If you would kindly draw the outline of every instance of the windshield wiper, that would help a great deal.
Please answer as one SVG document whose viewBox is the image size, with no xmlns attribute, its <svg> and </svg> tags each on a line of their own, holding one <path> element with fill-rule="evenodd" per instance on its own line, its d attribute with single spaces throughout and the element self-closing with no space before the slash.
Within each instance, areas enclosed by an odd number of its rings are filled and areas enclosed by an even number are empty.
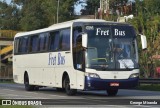
<svg viewBox="0 0 160 108">
<path fill-rule="evenodd" d="M 121 59 L 120 59 L 124 65 L 127 70 L 131 70 L 130 69 L 125 62 Z"/>
<path fill-rule="evenodd" d="M 106 64 L 102 65 L 92 65 L 91 68 L 98 70 L 103 70 L 103 71 L 108 69 L 108 65 Z"/>
</svg>

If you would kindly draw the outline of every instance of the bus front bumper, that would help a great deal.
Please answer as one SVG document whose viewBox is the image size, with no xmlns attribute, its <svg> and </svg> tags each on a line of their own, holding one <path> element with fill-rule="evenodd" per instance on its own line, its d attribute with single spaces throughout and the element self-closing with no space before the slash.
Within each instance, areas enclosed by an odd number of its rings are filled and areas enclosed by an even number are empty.
<svg viewBox="0 0 160 108">
<path fill-rule="evenodd" d="M 86 76 L 85 79 L 85 90 L 99 90 L 114 89 L 127 89 L 136 87 L 138 84 L 138 79 L 140 78 L 136 78 L 122 79 L 107 79 L 93 78 Z M 112 84 L 117 84 L 114 86 L 112 86 Z"/>
</svg>

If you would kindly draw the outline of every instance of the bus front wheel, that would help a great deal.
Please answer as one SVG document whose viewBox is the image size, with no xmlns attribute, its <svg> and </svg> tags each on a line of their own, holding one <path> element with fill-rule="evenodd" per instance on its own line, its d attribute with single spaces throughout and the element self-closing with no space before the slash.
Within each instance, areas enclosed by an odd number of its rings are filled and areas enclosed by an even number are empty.
<svg viewBox="0 0 160 108">
<path fill-rule="evenodd" d="M 63 82 L 64 87 L 67 95 L 72 96 L 70 95 L 75 95 L 77 91 L 76 89 L 71 89 L 70 86 L 70 81 L 68 76 L 66 76 Z"/>
<path fill-rule="evenodd" d="M 108 89 L 106 90 L 108 95 L 109 96 L 116 96 L 118 92 L 118 89 Z"/>
</svg>

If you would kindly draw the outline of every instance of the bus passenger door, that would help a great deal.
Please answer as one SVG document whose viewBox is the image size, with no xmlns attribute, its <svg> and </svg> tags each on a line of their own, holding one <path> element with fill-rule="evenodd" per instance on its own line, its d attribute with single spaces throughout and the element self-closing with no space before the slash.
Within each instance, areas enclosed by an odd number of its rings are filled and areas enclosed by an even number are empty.
<svg viewBox="0 0 160 108">
<path fill-rule="evenodd" d="M 74 67 L 77 71 L 77 89 L 84 89 L 84 84 L 85 78 L 84 77 L 85 65 L 85 61 L 84 56 L 85 58 L 84 51 L 84 50 L 82 46 L 82 35 L 79 35 L 76 40 L 76 46 L 74 50 L 75 61 L 74 62 Z"/>
</svg>

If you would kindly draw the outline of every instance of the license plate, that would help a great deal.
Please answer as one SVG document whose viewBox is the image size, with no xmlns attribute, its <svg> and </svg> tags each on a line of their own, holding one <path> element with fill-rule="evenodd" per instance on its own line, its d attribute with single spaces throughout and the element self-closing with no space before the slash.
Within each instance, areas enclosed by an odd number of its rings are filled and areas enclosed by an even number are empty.
<svg viewBox="0 0 160 108">
<path fill-rule="evenodd" d="M 119 83 L 110 83 L 110 86 L 114 86 L 115 87 L 119 86 Z"/>
</svg>

